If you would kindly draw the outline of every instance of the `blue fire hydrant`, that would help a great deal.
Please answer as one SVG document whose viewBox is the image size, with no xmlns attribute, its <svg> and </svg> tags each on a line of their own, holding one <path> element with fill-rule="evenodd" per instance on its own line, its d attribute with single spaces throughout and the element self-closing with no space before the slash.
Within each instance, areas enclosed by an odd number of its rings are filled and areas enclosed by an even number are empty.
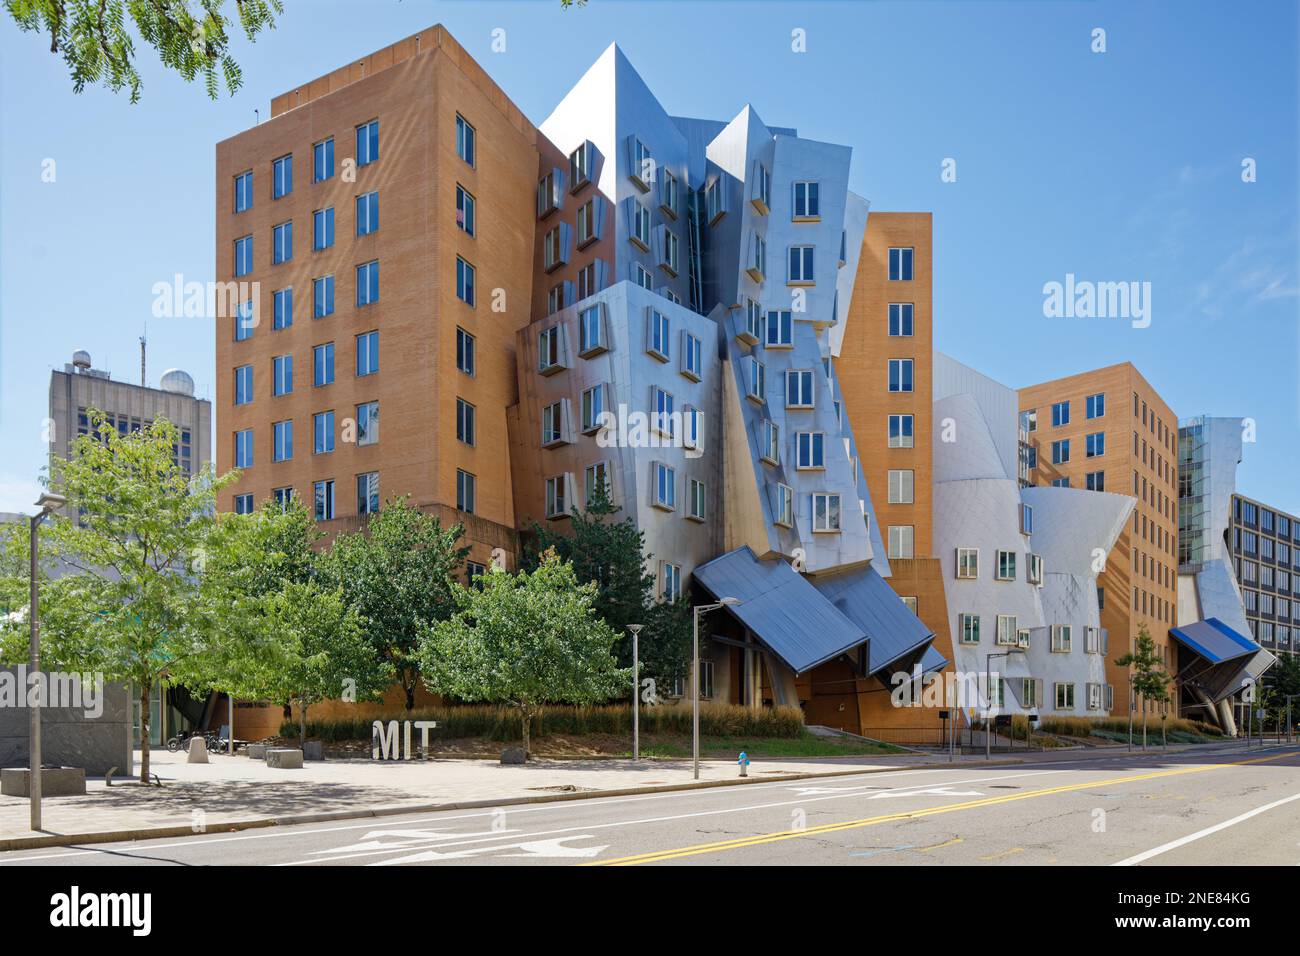
<svg viewBox="0 0 1300 956">
<path fill-rule="evenodd" d="M 740 777 L 748 777 L 747 768 L 750 762 L 748 755 L 742 751 L 739 755 L 737 763 L 740 767 Z"/>
</svg>

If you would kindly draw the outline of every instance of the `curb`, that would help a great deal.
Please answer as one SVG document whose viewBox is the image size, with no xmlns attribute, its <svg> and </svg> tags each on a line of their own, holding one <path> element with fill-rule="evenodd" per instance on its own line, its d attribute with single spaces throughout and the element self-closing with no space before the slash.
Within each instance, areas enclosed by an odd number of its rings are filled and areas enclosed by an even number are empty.
<svg viewBox="0 0 1300 956">
<path fill-rule="evenodd" d="M 198 831 L 187 825 L 0 839 L 0 852 L 77 845 L 146 840 L 354 819 L 459 810 L 566 802 L 589 799 L 699 790 L 767 783 L 920 770 L 953 769 L 961 765 L 955 762 L 942 761 L 908 766 L 882 766 L 832 771 L 776 772 L 769 776 L 718 780 L 513 797 L 495 800 L 489 799 L 375 807 L 215 822 Z M 980 768 L 1031 765 L 1040 762 L 1009 758 L 1000 760 L 982 761 L 974 765 Z M 1127 758 L 1156 755 L 1151 752 L 1127 752 L 1106 755 L 1113 758 Z M 1188 751 L 1179 750 L 1169 755 L 1180 755 Z"/>
</svg>

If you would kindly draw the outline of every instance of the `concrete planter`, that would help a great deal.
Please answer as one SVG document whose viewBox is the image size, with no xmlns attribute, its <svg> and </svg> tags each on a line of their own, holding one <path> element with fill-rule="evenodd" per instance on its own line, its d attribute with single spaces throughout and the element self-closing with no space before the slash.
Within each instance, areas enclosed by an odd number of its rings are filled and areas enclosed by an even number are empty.
<svg viewBox="0 0 1300 956">
<path fill-rule="evenodd" d="M 303 745 L 303 755 L 306 760 L 315 761 L 321 761 L 324 759 L 323 752 L 323 745 L 321 741 L 305 741 Z"/>
<path fill-rule="evenodd" d="M 249 744 L 247 747 L 247 755 L 250 759 L 261 760 L 266 760 L 267 744 Z"/>
<path fill-rule="evenodd" d="M 56 768 L 46 767 L 41 769 L 42 797 L 49 797 L 79 795 L 86 795 L 85 768 L 60 767 Z M 0 771 L 0 794 L 7 796 L 26 797 L 30 796 L 30 771 L 26 768 L 5 768 Z"/>
</svg>

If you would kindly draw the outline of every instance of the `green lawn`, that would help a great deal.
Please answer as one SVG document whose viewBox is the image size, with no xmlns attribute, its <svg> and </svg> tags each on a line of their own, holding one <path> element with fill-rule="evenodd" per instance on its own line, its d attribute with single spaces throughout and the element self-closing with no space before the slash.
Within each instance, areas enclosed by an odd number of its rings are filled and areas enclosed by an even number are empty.
<svg viewBox="0 0 1300 956">
<path fill-rule="evenodd" d="M 824 738 L 809 734 L 798 738 L 754 738 L 707 736 L 701 737 L 701 756 L 713 759 L 736 758 L 743 750 L 751 759 L 770 758 L 790 758 L 868 756 L 905 752 L 900 748 L 882 743 L 874 743 L 848 738 Z M 642 736 L 641 751 L 644 756 L 677 758 L 690 756 L 692 751 L 691 738 L 682 736 L 647 736 Z"/>
</svg>

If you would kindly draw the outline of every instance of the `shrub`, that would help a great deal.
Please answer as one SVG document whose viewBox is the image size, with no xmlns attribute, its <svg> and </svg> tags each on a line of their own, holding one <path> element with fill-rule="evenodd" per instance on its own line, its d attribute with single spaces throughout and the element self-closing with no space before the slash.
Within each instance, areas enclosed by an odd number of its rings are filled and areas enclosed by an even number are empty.
<svg viewBox="0 0 1300 956">
<path fill-rule="evenodd" d="M 307 722 L 307 737 L 327 742 L 371 739 L 373 720 L 434 720 L 439 724 L 433 735 L 439 738 L 481 738 L 504 742 L 518 741 L 521 736 L 518 712 L 510 707 L 494 705 L 457 705 L 398 711 L 381 717 L 336 717 Z M 802 711 L 791 707 L 755 709 L 729 704 L 702 704 L 700 710 L 701 736 L 741 736 L 797 739 L 805 734 Z M 578 736 L 603 734 L 630 735 L 632 731 L 631 706 L 627 704 L 584 707 L 542 706 L 533 722 L 532 736 L 539 737 L 555 734 Z M 692 716 L 690 705 L 680 703 L 640 708 L 640 724 L 642 733 L 690 735 Z M 281 728 L 281 736 L 297 736 L 297 726 L 287 721 Z"/>
</svg>

